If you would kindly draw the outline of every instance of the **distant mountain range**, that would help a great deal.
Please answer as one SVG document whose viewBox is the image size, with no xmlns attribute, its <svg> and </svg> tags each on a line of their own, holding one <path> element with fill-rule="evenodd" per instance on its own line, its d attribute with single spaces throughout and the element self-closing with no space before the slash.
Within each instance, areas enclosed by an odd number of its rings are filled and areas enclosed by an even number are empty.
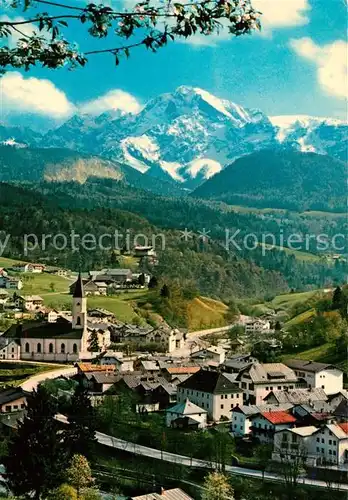
<svg viewBox="0 0 348 500">
<path fill-rule="evenodd" d="M 44 148 L 67 148 L 86 154 L 101 157 L 107 160 L 132 167 L 146 177 L 151 176 L 191 190 L 198 186 L 238 158 L 266 149 L 293 149 L 305 153 L 309 152 L 332 156 L 342 160 L 346 160 L 347 125 L 339 120 L 303 116 L 267 117 L 261 110 L 244 108 L 230 101 L 220 99 L 202 89 L 182 86 L 174 92 L 161 95 L 149 101 L 138 114 L 119 116 L 113 112 L 104 113 L 100 116 L 76 115 L 59 127 L 43 135 L 24 128 L 0 126 L 0 141 L 22 144 Z M 103 163 L 110 176 L 114 176 L 113 168 Z M 90 170 L 93 162 L 89 161 Z"/>
<path fill-rule="evenodd" d="M 324 155 L 313 153 L 303 153 L 291 150 L 263 150 L 240 158 L 201 185 L 191 195 L 195 197 L 223 201 L 229 204 L 244 205 L 254 207 L 268 207 L 303 211 L 301 210 L 346 211 L 346 164 L 340 160 Z"/>
</svg>

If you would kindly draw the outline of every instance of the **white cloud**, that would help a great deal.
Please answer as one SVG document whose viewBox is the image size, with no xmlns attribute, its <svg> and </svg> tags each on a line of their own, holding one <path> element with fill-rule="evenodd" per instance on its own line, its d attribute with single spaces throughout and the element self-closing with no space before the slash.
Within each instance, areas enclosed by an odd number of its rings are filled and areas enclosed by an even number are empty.
<svg viewBox="0 0 348 500">
<path fill-rule="evenodd" d="M 308 19 L 307 14 L 310 9 L 310 6 L 308 0 L 253 0 L 252 4 L 255 9 L 262 13 L 261 20 L 263 30 L 268 31 L 274 28 L 283 28 L 287 27 L 308 24 Z"/>
<path fill-rule="evenodd" d="M 64 92 L 58 88 L 49 80 L 32 77 L 26 78 L 18 72 L 14 71 L 5 74 L 0 80 L 0 106 L 3 113 L 7 115 L 14 113 L 31 113 L 50 117 L 55 120 L 66 119 L 74 113 L 85 113 L 94 115 L 98 115 L 106 111 L 117 110 L 122 114 L 129 113 L 136 113 L 141 110 L 141 106 L 137 99 L 130 94 L 119 89 L 115 89 L 95 99 L 76 105 L 69 100 Z"/>
<path fill-rule="evenodd" d="M 67 117 L 73 112 L 75 107 L 67 98 L 64 92 L 60 90 L 50 81 L 33 77 L 25 78 L 18 72 L 8 72 L 0 79 L 1 103 L 2 109 L 8 112 L 27 112 L 50 116 L 56 118 L 62 118 Z"/>
<path fill-rule="evenodd" d="M 8 44 L 11 48 L 16 46 L 18 40 L 24 37 L 22 35 L 31 36 L 35 33 L 34 32 L 42 36 L 46 36 L 48 31 L 44 30 L 39 33 L 38 27 L 31 23 L 16 26 L 21 33 L 17 32 L 19 31 L 12 30 L 11 35 L 7 38 Z M 6 15 L 1 15 L 0 20 L 2 22 L 6 21 L 17 22 L 24 21 L 26 18 L 19 16 L 12 18 Z"/>
<path fill-rule="evenodd" d="M 122 114 L 129 113 L 135 113 L 140 112 L 141 106 L 134 96 L 128 93 L 118 89 L 115 89 L 108 92 L 104 95 L 96 99 L 83 103 L 80 107 L 80 111 L 84 113 L 96 115 L 100 114 L 106 111 L 113 110 L 119 110 Z"/>
<path fill-rule="evenodd" d="M 290 45 L 295 52 L 302 57 L 314 63 L 317 68 L 317 76 L 318 82 L 325 92 L 334 96 L 345 98 L 347 94 L 347 62 L 348 46 L 347 42 L 339 40 L 333 42 L 333 43 L 321 46 L 316 45 L 311 38 L 292 39 Z"/>
</svg>

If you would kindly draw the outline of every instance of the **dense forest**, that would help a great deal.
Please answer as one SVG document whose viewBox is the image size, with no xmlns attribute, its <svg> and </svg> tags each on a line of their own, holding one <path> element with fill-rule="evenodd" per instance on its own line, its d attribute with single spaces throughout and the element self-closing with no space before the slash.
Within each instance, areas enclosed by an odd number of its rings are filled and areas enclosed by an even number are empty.
<svg viewBox="0 0 348 500">
<path fill-rule="evenodd" d="M 252 231 L 261 241 L 263 233 L 288 235 L 295 231 L 303 233 L 325 231 L 331 236 L 344 229 L 344 219 L 316 219 L 286 212 L 265 215 L 261 213 L 240 213 L 231 211 L 229 207 L 187 198 L 169 198 L 133 188 L 111 179 L 91 179 L 83 184 L 73 182 L 55 183 L 47 182 L 17 186 L 0 183 L 0 229 L 13 235 L 4 253 L 12 257 L 24 258 L 22 237 L 24 233 L 47 234 L 69 234 L 73 230 L 78 234 L 92 233 L 97 237 L 103 234 L 112 234 L 116 230 L 124 234 L 128 230 L 130 234 L 143 233 L 149 237 L 163 233 L 165 238 L 165 249 L 157 248 L 159 262 L 155 269 L 149 269 L 160 277 L 174 279 L 180 276 L 192 282 L 201 294 L 226 299 L 236 296 L 264 296 L 291 288 L 300 289 L 342 282 L 346 275 L 346 262 L 337 260 L 334 265 L 319 257 L 315 260 L 302 260 L 276 248 L 265 251 L 262 245 L 250 250 L 243 245 L 243 238 Z M 114 252 L 100 249 L 91 252 L 80 248 L 78 252 L 70 247 L 59 251 L 48 243 L 43 251 L 42 247 L 32 250 L 27 259 L 31 260 L 38 259 L 76 269 L 81 264 L 86 269 L 115 264 Z M 240 230 L 237 238 L 240 248 L 226 247 L 226 227 L 231 232 Z M 192 232 L 186 242 L 181 232 L 186 228 Z M 201 233 L 204 229 L 209 233 L 205 240 Z"/>
<path fill-rule="evenodd" d="M 268 207 L 292 210 L 317 210 L 339 212 L 344 212 L 346 208 L 345 163 L 330 156 L 311 153 L 306 154 L 288 149 L 277 149 L 273 150 L 264 150 L 240 158 L 197 188 L 192 196 L 225 201 L 227 203 L 257 207 Z"/>
</svg>

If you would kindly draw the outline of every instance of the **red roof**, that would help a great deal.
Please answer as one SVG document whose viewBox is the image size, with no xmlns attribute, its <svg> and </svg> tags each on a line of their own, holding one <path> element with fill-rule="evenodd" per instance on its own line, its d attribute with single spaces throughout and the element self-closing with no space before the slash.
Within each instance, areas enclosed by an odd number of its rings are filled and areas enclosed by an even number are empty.
<svg viewBox="0 0 348 500">
<path fill-rule="evenodd" d="M 296 422 L 296 418 L 292 415 L 288 413 L 285 411 L 267 411 L 269 412 L 264 412 L 260 414 L 270 422 L 275 425 L 279 424 L 294 423 Z"/>
<path fill-rule="evenodd" d="M 348 433 L 348 422 L 343 422 L 345 423 L 339 423 L 338 425 L 347 435 Z"/>
</svg>

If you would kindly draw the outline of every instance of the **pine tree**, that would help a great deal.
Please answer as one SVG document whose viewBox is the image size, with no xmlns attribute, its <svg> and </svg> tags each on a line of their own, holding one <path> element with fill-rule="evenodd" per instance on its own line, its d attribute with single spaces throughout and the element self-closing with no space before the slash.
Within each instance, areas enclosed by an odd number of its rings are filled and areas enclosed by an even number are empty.
<svg viewBox="0 0 348 500">
<path fill-rule="evenodd" d="M 81 455 L 75 454 L 73 456 L 66 474 L 67 475 L 68 483 L 76 489 L 77 493 L 77 497 L 80 498 L 80 494 L 83 489 L 88 488 L 94 484 L 94 479 L 92 476 L 90 465 L 85 457 Z"/>
<path fill-rule="evenodd" d="M 154 276 L 153 275 L 150 279 L 148 286 L 149 289 L 153 289 L 157 288 L 158 284 L 158 281 L 156 277 Z"/>
<path fill-rule="evenodd" d="M 140 286 L 144 286 L 145 284 L 145 277 L 144 273 L 141 273 L 138 279 L 138 283 Z"/>
<path fill-rule="evenodd" d="M 170 296 L 170 291 L 168 285 L 164 284 L 161 289 L 160 292 L 161 297 L 165 298 L 169 298 Z"/>
<path fill-rule="evenodd" d="M 67 416 L 69 424 L 65 432 L 65 444 L 71 456 L 77 454 L 85 456 L 89 459 L 93 458 L 93 453 L 96 440 L 95 436 L 96 428 L 96 412 L 92 405 L 87 389 L 86 389 L 81 382 L 76 388 L 74 394 L 71 399 L 71 403 L 67 412 Z"/>
<path fill-rule="evenodd" d="M 62 474 L 67 464 L 67 457 L 59 433 L 59 424 L 54 418 L 57 410 L 56 403 L 43 386 L 39 386 L 28 401 L 27 412 L 23 422 L 19 424 L 17 431 L 9 444 L 8 455 L 4 460 L 8 479 L 9 489 L 16 495 L 34 495 L 34 498 L 39 499 L 41 495 L 45 495 L 51 490 L 59 486 L 62 481 Z"/>
<path fill-rule="evenodd" d="M 344 296 L 341 288 L 338 286 L 334 291 L 332 301 L 332 308 L 333 310 L 337 310 L 341 309 L 344 302 Z"/>
<path fill-rule="evenodd" d="M 88 351 L 93 352 L 99 352 L 100 350 L 98 337 L 98 333 L 95 331 L 93 331 L 90 336 L 89 342 Z"/>
</svg>

